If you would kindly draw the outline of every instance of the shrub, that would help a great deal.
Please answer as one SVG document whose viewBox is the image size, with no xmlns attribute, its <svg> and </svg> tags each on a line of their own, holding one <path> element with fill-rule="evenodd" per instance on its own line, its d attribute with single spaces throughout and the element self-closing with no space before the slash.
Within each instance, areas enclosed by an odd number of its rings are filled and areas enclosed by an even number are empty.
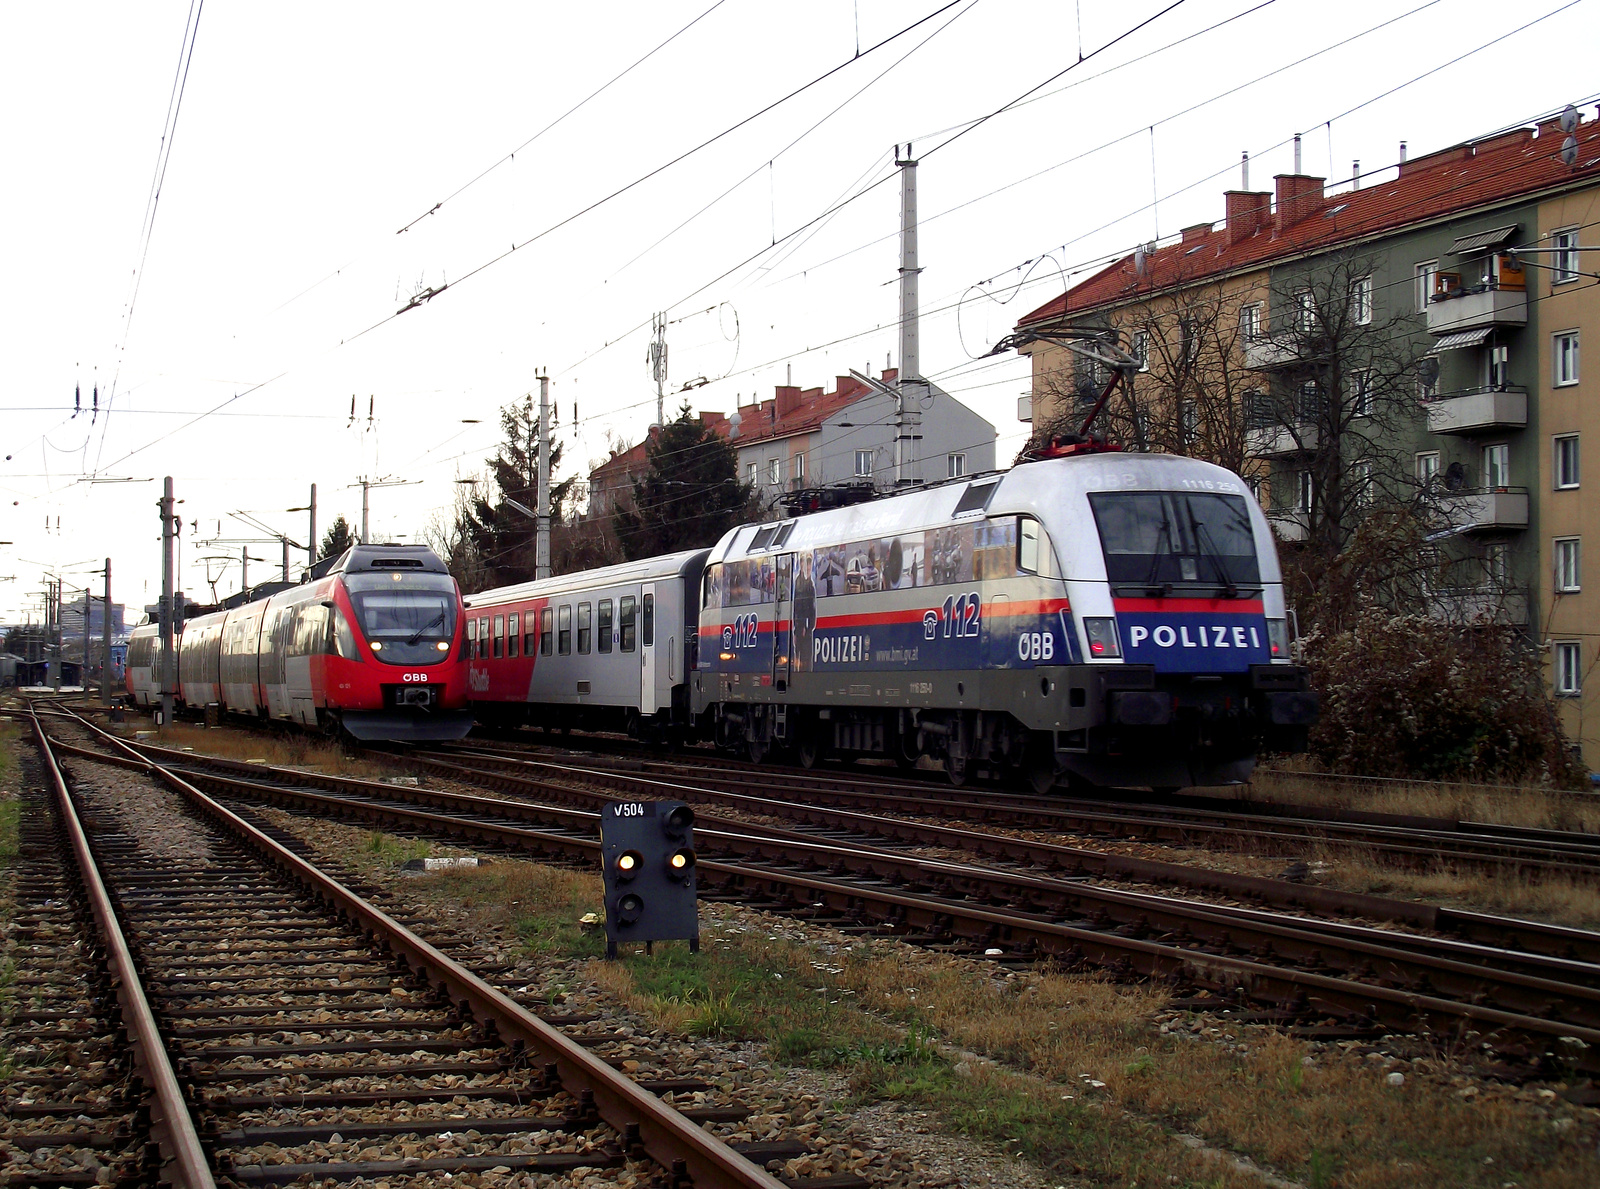
<svg viewBox="0 0 1600 1189">
<path fill-rule="evenodd" d="M 1311 733 L 1311 753 L 1331 770 L 1392 777 L 1522 781 L 1574 785 L 1582 778 L 1560 729 L 1543 677 L 1540 654 L 1517 629 L 1491 625 L 1454 626 L 1428 617 L 1367 609 L 1346 630 L 1311 633 L 1304 641 L 1304 658 L 1322 698 L 1322 717 Z"/>
</svg>

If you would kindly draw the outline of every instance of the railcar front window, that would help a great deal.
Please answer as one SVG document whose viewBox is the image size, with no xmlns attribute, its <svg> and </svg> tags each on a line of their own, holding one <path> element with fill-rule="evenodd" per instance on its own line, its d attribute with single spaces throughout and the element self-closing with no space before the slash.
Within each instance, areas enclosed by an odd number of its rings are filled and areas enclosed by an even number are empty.
<svg viewBox="0 0 1600 1189">
<path fill-rule="evenodd" d="M 1089 494 L 1104 553 L 1108 579 L 1113 584 L 1150 588 L 1161 594 L 1172 588 L 1212 587 L 1235 592 L 1241 587 L 1259 585 L 1260 573 L 1247 503 L 1243 497 L 1214 492 L 1102 492 Z"/>
<path fill-rule="evenodd" d="M 347 575 L 345 581 L 356 610 L 359 629 L 379 661 L 402 666 L 443 661 L 455 631 L 458 600 L 455 584 L 448 575 L 425 573 L 397 572 Z M 480 621 L 480 645 L 484 624 Z"/>
</svg>

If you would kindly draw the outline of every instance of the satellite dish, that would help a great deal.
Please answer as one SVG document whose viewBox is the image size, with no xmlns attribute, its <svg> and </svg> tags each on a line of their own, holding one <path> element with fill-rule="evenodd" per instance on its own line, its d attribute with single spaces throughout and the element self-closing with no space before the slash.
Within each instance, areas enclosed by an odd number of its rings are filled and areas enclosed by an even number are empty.
<svg viewBox="0 0 1600 1189">
<path fill-rule="evenodd" d="M 1575 131 L 1579 123 L 1579 113 L 1574 105 L 1569 104 L 1564 109 L 1559 118 L 1559 127 L 1565 133 L 1571 134 Z"/>
<path fill-rule="evenodd" d="M 1570 167 L 1575 166 L 1578 158 L 1578 142 L 1576 136 L 1568 134 L 1561 147 L 1560 156 L 1563 162 Z"/>
</svg>

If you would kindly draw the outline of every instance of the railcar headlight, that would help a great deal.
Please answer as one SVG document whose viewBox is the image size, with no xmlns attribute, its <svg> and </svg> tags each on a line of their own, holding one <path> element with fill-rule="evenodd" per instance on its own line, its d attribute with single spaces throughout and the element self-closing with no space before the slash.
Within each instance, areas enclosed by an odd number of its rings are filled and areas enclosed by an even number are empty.
<svg viewBox="0 0 1600 1189">
<path fill-rule="evenodd" d="M 374 652 L 381 652 L 383 646 L 380 641 L 373 641 L 370 646 Z"/>
<path fill-rule="evenodd" d="M 450 645 L 448 641 L 440 640 L 436 645 L 436 649 L 441 652 L 448 652 L 450 648 Z"/>
<path fill-rule="evenodd" d="M 1090 657 L 1096 659 L 1116 659 L 1122 656 L 1115 617 L 1084 617 L 1083 621 Z"/>
<path fill-rule="evenodd" d="M 1271 660 L 1289 659 L 1290 653 L 1287 620 L 1282 618 L 1268 618 L 1266 622 L 1269 649 Z"/>
</svg>

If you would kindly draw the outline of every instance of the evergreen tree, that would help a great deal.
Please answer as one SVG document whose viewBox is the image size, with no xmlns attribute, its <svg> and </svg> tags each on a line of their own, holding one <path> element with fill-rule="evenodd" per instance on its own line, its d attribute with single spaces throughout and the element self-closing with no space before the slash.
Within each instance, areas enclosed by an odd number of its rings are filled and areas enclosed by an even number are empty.
<svg viewBox="0 0 1600 1189">
<path fill-rule="evenodd" d="M 675 420 L 664 426 L 647 447 L 649 470 L 633 487 L 633 507 L 620 509 L 614 517 L 615 533 L 627 558 L 633 559 L 710 546 L 741 520 L 752 495 L 752 486 L 739 482 L 735 447 L 694 416 L 686 402 Z"/>
<path fill-rule="evenodd" d="M 319 560 L 341 555 L 356 543 L 352 528 L 341 513 L 330 526 L 322 539 L 318 555 Z"/>
<path fill-rule="evenodd" d="M 456 517 L 456 549 L 451 549 L 450 567 L 466 589 L 473 591 L 531 580 L 535 576 L 537 521 L 529 514 L 537 510 L 539 413 L 531 395 L 500 410 L 503 438 L 495 456 L 485 461 L 495 490 L 493 497 L 480 486 L 464 503 Z M 550 497 L 553 513 L 566 501 L 573 481 L 551 482 Z M 550 468 L 553 479 L 563 452 L 552 434 Z"/>
</svg>

